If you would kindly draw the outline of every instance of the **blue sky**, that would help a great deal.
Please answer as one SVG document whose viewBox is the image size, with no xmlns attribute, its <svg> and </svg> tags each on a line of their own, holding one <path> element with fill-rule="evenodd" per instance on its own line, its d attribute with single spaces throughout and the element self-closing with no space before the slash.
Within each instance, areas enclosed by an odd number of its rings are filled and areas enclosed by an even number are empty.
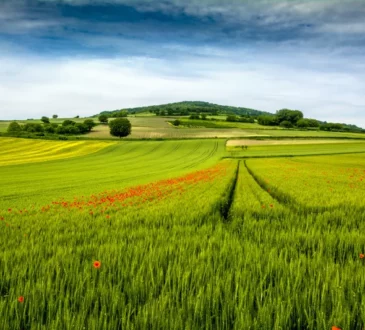
<svg viewBox="0 0 365 330">
<path fill-rule="evenodd" d="M 36 118 L 42 115 L 85 116 L 104 110 L 187 100 L 200 100 L 223 104 L 249 107 L 272 112 L 282 108 L 301 109 L 307 117 L 357 124 L 365 128 L 365 1 L 355 0 L 285 0 L 225 0 L 169 0 L 163 1 L 141 0 L 2 0 L 0 4 L 0 119 Z"/>
</svg>

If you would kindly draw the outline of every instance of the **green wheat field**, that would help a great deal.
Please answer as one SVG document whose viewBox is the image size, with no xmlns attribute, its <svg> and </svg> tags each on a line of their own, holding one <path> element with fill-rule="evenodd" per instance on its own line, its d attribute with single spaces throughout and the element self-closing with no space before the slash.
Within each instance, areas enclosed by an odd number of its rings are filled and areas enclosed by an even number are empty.
<svg viewBox="0 0 365 330">
<path fill-rule="evenodd" d="M 152 141 L 132 140 L 47 141 L 1 137 L 0 146 L 0 329 L 88 329 L 330 329 L 335 325 L 344 329 L 362 329 L 365 325 L 365 234 L 365 141 L 295 144 L 266 144 L 251 145 L 245 150 L 239 147 L 227 147 L 226 139 L 195 139 Z"/>
</svg>

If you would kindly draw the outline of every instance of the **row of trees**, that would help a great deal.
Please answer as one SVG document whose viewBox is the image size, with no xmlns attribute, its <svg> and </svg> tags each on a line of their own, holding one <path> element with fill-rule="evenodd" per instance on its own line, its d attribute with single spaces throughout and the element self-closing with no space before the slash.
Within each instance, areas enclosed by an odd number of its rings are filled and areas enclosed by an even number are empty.
<svg viewBox="0 0 365 330">
<path fill-rule="evenodd" d="M 36 133 L 41 134 L 43 133 L 65 135 L 72 135 L 85 134 L 91 131 L 96 125 L 94 121 L 90 119 L 86 119 L 83 123 L 77 123 L 71 120 L 67 120 L 63 121 L 61 125 L 44 120 L 47 117 L 42 117 L 41 122 L 42 120 L 43 124 L 37 123 L 27 123 L 22 125 L 15 121 L 11 123 L 8 127 L 7 132 L 12 134 L 25 132 L 30 133 Z"/>
<path fill-rule="evenodd" d="M 159 116 L 188 116 L 192 114 L 197 114 L 204 113 L 208 115 L 229 114 L 243 115 L 248 116 L 252 116 L 256 117 L 263 114 L 270 114 L 264 112 L 253 109 L 241 107 L 236 107 L 219 105 L 206 102 L 196 101 L 186 101 L 174 103 L 150 106 L 133 108 L 125 109 L 125 110 L 132 114 L 137 113 L 144 112 L 148 112 L 153 113 Z M 116 118 L 115 114 L 121 110 L 112 110 L 110 111 L 104 111 L 100 114 L 105 114 L 111 117 Z"/>
<path fill-rule="evenodd" d="M 242 116 L 230 115 L 228 115 L 226 119 L 227 122 L 234 122 L 251 123 L 255 123 L 255 119 L 249 116 L 240 115 Z"/>
<path fill-rule="evenodd" d="M 263 115 L 258 117 L 258 122 L 260 125 L 271 126 L 280 126 L 286 128 L 290 128 L 297 127 L 302 128 L 319 127 L 320 123 L 317 120 L 304 118 L 304 116 L 302 112 L 298 110 L 284 109 L 277 111 L 275 115 Z"/>
<path fill-rule="evenodd" d="M 42 124 L 40 123 L 32 123 L 20 124 L 16 121 L 11 122 L 7 130 L 8 133 L 14 135 L 20 135 L 23 133 L 30 133 L 36 136 L 44 136 L 45 134 L 74 135 L 84 134 L 90 132 L 97 124 L 91 119 L 87 119 L 82 122 L 76 122 L 70 119 L 64 120 L 61 124 L 51 123 L 48 117 L 43 116 L 41 119 Z M 126 117 L 126 112 L 121 112 L 119 117 L 109 122 L 110 134 L 114 136 L 121 137 L 128 136 L 131 132 L 131 123 Z M 108 116 L 104 115 L 100 115 L 98 119 L 102 124 L 108 124 Z M 56 119 L 55 114 L 52 118 Z"/>
<path fill-rule="evenodd" d="M 207 114 L 203 113 L 204 114 L 191 114 L 189 117 L 189 119 L 194 120 L 207 120 Z"/>
<path fill-rule="evenodd" d="M 335 131 L 358 132 L 364 132 L 364 130 L 354 125 L 349 125 L 338 123 L 333 123 L 321 122 L 314 119 L 304 118 L 302 111 L 296 110 L 283 109 L 278 111 L 277 111 L 275 115 L 263 115 L 258 117 L 258 123 L 262 125 L 269 126 L 280 126 L 286 128 L 304 128 L 302 129 L 311 128 L 318 128 L 325 131 Z"/>
<path fill-rule="evenodd" d="M 292 127 L 296 126 L 299 120 L 303 119 L 303 114 L 301 111 L 297 110 L 282 109 L 282 110 L 277 111 L 275 115 L 263 115 L 258 117 L 258 123 L 262 125 L 269 126 L 280 126 L 289 128 Z"/>
<path fill-rule="evenodd" d="M 107 124 L 110 117 L 111 118 L 124 118 L 128 116 L 128 111 L 122 110 L 117 112 L 116 112 L 112 115 L 114 116 L 109 116 L 106 114 L 100 114 L 98 117 L 99 122 L 103 124 Z"/>
</svg>

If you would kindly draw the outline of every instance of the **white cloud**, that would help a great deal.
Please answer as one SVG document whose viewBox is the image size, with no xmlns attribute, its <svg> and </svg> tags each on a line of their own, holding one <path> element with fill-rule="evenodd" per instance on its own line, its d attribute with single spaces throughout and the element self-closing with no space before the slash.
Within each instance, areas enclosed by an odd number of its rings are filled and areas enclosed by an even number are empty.
<svg viewBox="0 0 365 330">
<path fill-rule="evenodd" d="M 340 121 L 365 126 L 365 90 L 364 71 L 355 72 L 333 71 L 316 71 L 289 65 L 266 63 L 260 59 L 256 61 L 250 60 L 238 62 L 214 58 L 187 58 L 178 62 L 173 62 L 148 58 L 106 59 L 47 59 L 29 56 L 16 58 L 4 55 L 0 60 L 0 119 L 34 118 L 56 113 L 60 116 L 85 116 L 95 114 L 103 110 L 164 103 L 186 100 L 200 100 L 223 104 L 250 107 L 273 112 L 284 107 L 303 110 L 306 116 L 329 121 Z"/>
</svg>

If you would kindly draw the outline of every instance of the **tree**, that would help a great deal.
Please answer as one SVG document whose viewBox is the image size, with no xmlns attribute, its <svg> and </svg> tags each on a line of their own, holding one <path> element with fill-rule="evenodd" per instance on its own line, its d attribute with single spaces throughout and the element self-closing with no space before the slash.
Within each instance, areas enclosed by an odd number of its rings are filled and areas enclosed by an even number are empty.
<svg viewBox="0 0 365 330">
<path fill-rule="evenodd" d="M 280 123 L 284 121 L 288 121 L 292 123 L 294 125 L 301 119 L 303 118 L 303 114 L 301 111 L 297 110 L 296 110 L 283 109 L 276 112 L 276 116 L 278 120 L 279 124 Z"/>
<path fill-rule="evenodd" d="M 49 124 L 50 122 L 49 118 L 45 116 L 42 116 L 41 121 L 45 124 Z"/>
<path fill-rule="evenodd" d="M 108 116 L 104 114 L 101 114 L 98 118 L 98 120 L 101 122 L 99 123 L 106 124 L 108 123 Z"/>
<path fill-rule="evenodd" d="M 57 119 L 58 117 L 57 113 L 56 115 L 55 113 L 52 117 L 53 119 Z"/>
<path fill-rule="evenodd" d="M 95 122 L 91 119 L 86 119 L 83 124 L 84 125 L 87 127 L 89 133 L 92 129 L 92 128 L 96 126 Z"/>
<path fill-rule="evenodd" d="M 20 132 L 22 131 L 22 127 L 20 126 L 18 122 L 14 121 L 12 122 L 11 122 L 7 129 L 7 132 L 10 133 L 15 133 Z"/>
<path fill-rule="evenodd" d="M 199 120 L 200 118 L 201 117 L 197 114 L 191 114 L 189 118 L 190 119 L 195 120 Z"/>
<path fill-rule="evenodd" d="M 119 138 L 127 136 L 131 133 L 131 124 L 129 120 L 125 118 L 117 118 L 109 123 L 110 131 L 110 133 L 111 135 L 119 137 Z"/>
<path fill-rule="evenodd" d="M 201 114 L 201 119 L 203 120 L 207 120 L 207 115 L 205 114 Z"/>
</svg>

